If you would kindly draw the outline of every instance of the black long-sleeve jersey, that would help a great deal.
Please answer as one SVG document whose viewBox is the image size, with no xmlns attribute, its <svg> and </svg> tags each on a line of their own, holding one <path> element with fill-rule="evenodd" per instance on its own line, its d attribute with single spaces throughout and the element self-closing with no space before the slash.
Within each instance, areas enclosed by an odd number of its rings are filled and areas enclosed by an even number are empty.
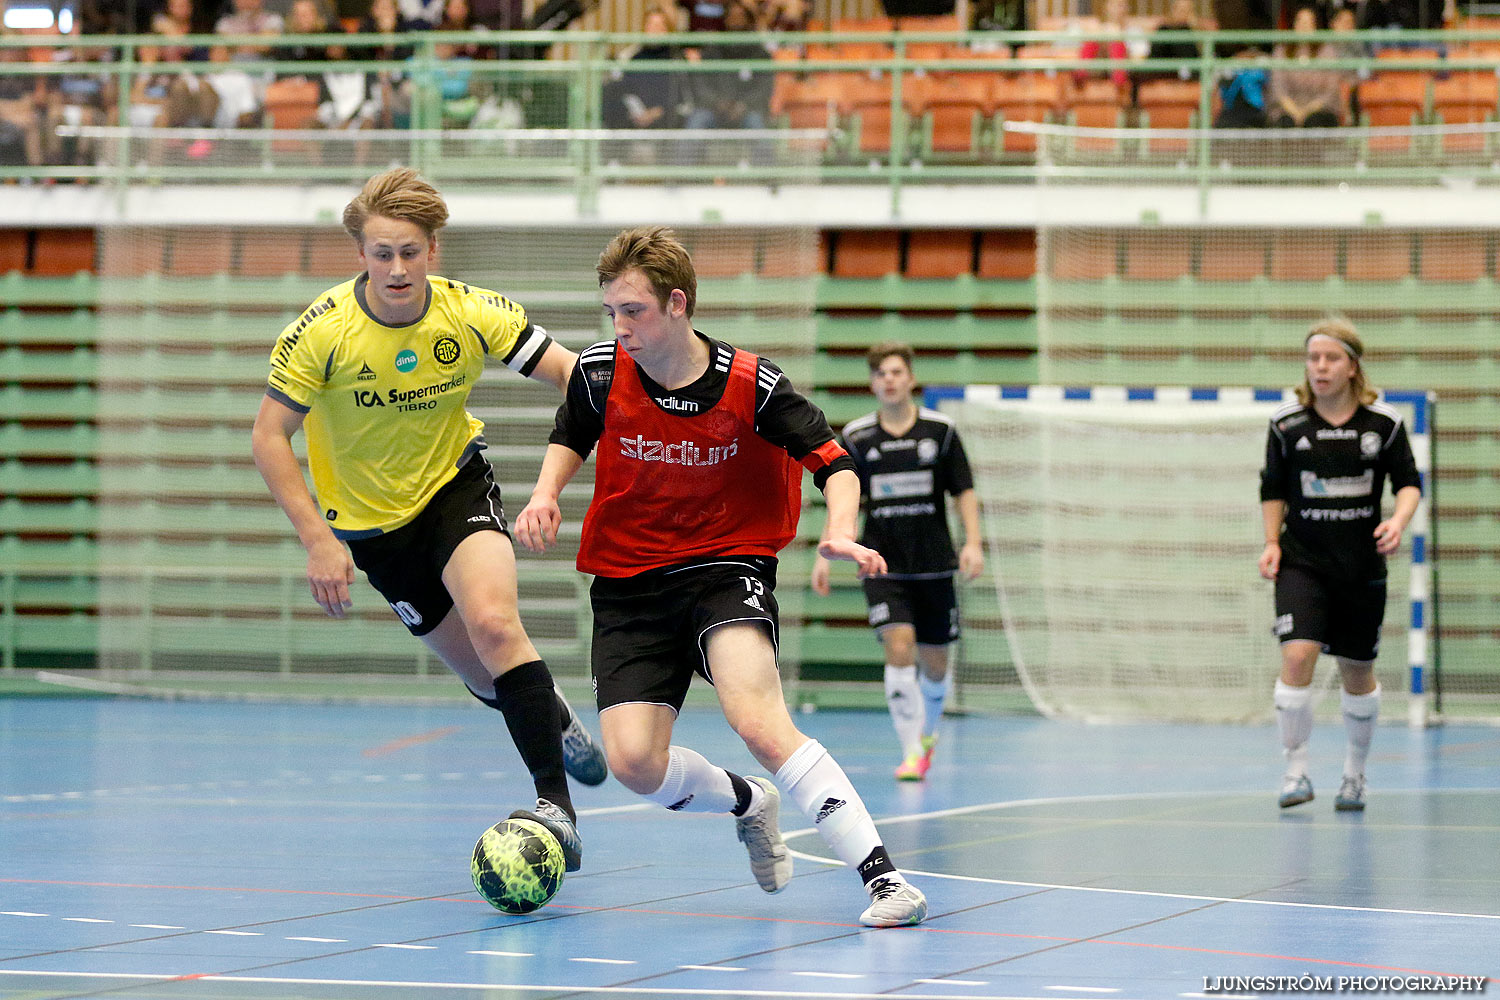
<svg viewBox="0 0 1500 1000">
<path fill-rule="evenodd" d="M 835 437 L 822 410 L 795 389 L 782 371 L 766 358 L 758 358 L 755 432 L 799 461 Z M 611 340 L 594 344 L 583 351 L 571 377 L 564 402 L 559 408 L 549 442 L 566 446 L 586 459 L 603 434 L 603 416 L 615 366 L 615 342 Z M 662 387 L 637 367 L 640 381 L 657 405 L 675 415 L 690 418 L 713 407 L 724 395 L 735 347 L 697 333 L 710 345 L 711 359 L 707 371 L 690 385 L 673 391 Z M 829 475 L 841 469 L 855 471 L 854 463 L 846 456 L 840 456 L 814 473 L 814 484 L 821 490 Z"/>
<path fill-rule="evenodd" d="M 1381 501 L 1387 476 L 1394 492 L 1408 486 L 1422 486 L 1402 417 L 1395 408 L 1383 402 L 1358 407 L 1353 417 L 1338 427 L 1327 422 L 1310 406 L 1290 403 L 1277 410 L 1270 421 L 1260 492 L 1261 501 L 1279 500 L 1287 504 L 1281 539 L 1283 562 L 1301 564 L 1340 580 L 1355 582 L 1382 580 L 1386 575 L 1385 558 L 1376 550 L 1373 532 L 1381 519 Z"/>
</svg>

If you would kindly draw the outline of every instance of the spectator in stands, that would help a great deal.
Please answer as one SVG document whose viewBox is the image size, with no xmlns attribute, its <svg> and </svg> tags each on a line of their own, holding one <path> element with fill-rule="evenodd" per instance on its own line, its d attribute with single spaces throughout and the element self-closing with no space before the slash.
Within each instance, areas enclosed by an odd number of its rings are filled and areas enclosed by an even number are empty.
<svg viewBox="0 0 1500 1000">
<path fill-rule="evenodd" d="M 726 22 L 726 0 L 677 0 L 678 6 L 687 12 L 686 30 L 690 32 L 706 32 L 723 30 Z"/>
<path fill-rule="evenodd" d="M 1221 72 L 1218 88 L 1221 109 L 1214 121 L 1214 127 L 1236 129 L 1265 127 L 1268 123 L 1266 107 L 1266 90 L 1269 74 L 1264 65 L 1253 65 L 1246 68 Z M 1232 60 L 1261 63 L 1266 55 L 1251 46 L 1235 51 Z"/>
<path fill-rule="evenodd" d="M 1176 33 L 1200 31 L 1202 27 L 1197 10 L 1197 0 L 1172 0 L 1167 20 L 1160 24 L 1151 37 L 1148 58 L 1153 59 L 1196 60 L 1202 56 L 1202 45 L 1197 42 L 1173 37 Z M 1184 80 L 1191 79 L 1194 73 L 1190 67 L 1184 66 L 1175 72 L 1162 70 L 1138 73 L 1137 79 L 1177 76 Z"/>
<path fill-rule="evenodd" d="M 179 36 L 201 33 L 202 18 L 193 0 L 167 0 L 166 8 L 152 17 L 151 32 L 158 35 Z M 209 61 L 210 53 L 207 47 L 201 46 L 183 47 L 174 45 L 169 53 L 164 45 L 160 50 L 161 61 L 175 62 L 179 61 L 204 62 Z"/>
<path fill-rule="evenodd" d="M 658 70 L 626 70 L 615 70 L 603 89 L 602 106 L 604 124 L 609 128 L 626 129 L 659 129 L 681 127 L 680 111 L 682 75 Z M 667 43 L 666 37 L 673 33 L 675 14 L 670 8 L 654 7 L 647 11 L 642 29 L 644 34 L 659 37 L 663 40 L 636 46 L 620 54 L 624 62 L 670 61 L 680 57 L 677 48 Z"/>
<path fill-rule="evenodd" d="M 1097 59 L 1129 59 L 1129 50 L 1126 40 L 1122 37 L 1110 39 L 1091 38 L 1082 42 L 1077 57 L 1082 60 Z M 1102 33 L 1124 33 L 1129 13 L 1128 0 L 1106 0 L 1098 29 Z M 1124 68 L 1110 70 L 1109 76 L 1118 91 L 1125 94 L 1129 81 L 1129 75 Z M 1074 72 L 1074 81 L 1080 83 L 1093 75 L 1084 70 L 1078 70 Z"/>
<path fill-rule="evenodd" d="M 1304 127 L 1336 127 L 1342 124 L 1344 115 L 1342 89 L 1345 74 L 1338 69 L 1318 68 L 1310 66 L 1276 67 L 1271 70 L 1268 86 L 1267 111 L 1271 124 L 1279 128 Z M 1310 37 L 1289 45 L 1280 42 L 1272 53 L 1274 58 L 1310 64 L 1313 59 L 1337 59 L 1338 53 L 1331 43 L 1317 43 Z M 1292 30 L 1310 36 L 1318 31 L 1316 13 L 1312 7 L 1300 7 L 1294 17 Z"/>
<path fill-rule="evenodd" d="M 685 124 L 690 129 L 728 128 L 745 129 L 763 129 L 766 125 L 774 80 L 770 73 L 745 68 L 732 71 L 693 74 L 687 78 L 690 107 Z M 718 44 L 709 46 L 697 58 L 691 51 L 686 57 L 693 61 L 737 61 L 764 60 L 771 57 L 771 51 L 764 42 Z M 743 0 L 727 0 L 725 27 L 729 32 L 747 32 L 755 30 L 754 13 Z"/>
<path fill-rule="evenodd" d="M 164 72 L 150 68 L 162 63 L 206 62 L 210 53 L 205 47 L 174 44 L 169 40 L 192 33 L 194 21 L 193 0 L 170 0 L 167 10 L 152 19 L 153 32 L 162 38 L 158 44 L 142 46 L 137 53 L 143 69 L 131 83 L 130 124 L 139 127 L 202 128 L 214 125 L 220 103 L 217 92 L 204 76 L 191 72 Z"/>
<path fill-rule="evenodd" d="M 87 136 L 58 134 L 59 127 L 73 128 L 102 126 L 109 123 L 117 103 L 117 78 L 113 73 L 100 69 L 47 77 L 44 114 L 43 153 L 45 161 L 52 164 L 85 165 L 94 163 L 98 140 Z M 113 61 L 113 50 L 108 47 L 60 49 L 53 57 L 67 62 L 100 64 Z"/>
<path fill-rule="evenodd" d="M 41 130 L 42 126 L 43 89 L 41 79 L 32 73 L 0 73 L 0 166 L 40 165 L 43 157 Z M 17 47 L 0 47 L 0 69 L 17 70 L 28 62 L 26 49 Z M 9 35 L 14 33 L 3 27 L 4 4 L 0 2 L 0 34 Z"/>
<path fill-rule="evenodd" d="M 469 0 L 447 0 L 444 6 L 442 18 L 436 29 L 445 32 L 471 32 L 484 27 L 474 22 Z M 453 52 L 459 56 L 472 59 L 489 56 L 477 42 L 469 42 L 451 46 Z"/>
<path fill-rule="evenodd" d="M 327 33 L 328 22 L 317 0 L 293 0 L 287 15 L 285 26 L 287 35 L 313 35 Z M 281 61 L 298 62 L 308 61 L 315 62 L 327 61 L 328 56 L 327 47 L 298 40 L 278 47 L 276 58 Z M 279 73 L 278 78 L 296 77 L 307 75 L 296 71 Z"/>
<path fill-rule="evenodd" d="M 373 127 L 379 122 L 381 115 L 379 75 L 358 69 L 331 69 L 323 72 L 320 77 L 321 88 L 318 121 L 327 129 L 355 129 Z M 327 54 L 330 62 L 343 63 L 349 56 L 347 46 L 335 44 L 328 47 Z"/>
<path fill-rule="evenodd" d="M 412 86 L 410 74 L 404 70 L 381 69 L 375 72 L 374 84 L 378 94 L 382 127 L 404 128 L 409 125 L 411 116 Z M 373 0 L 369 14 L 360 22 L 359 32 L 363 34 L 395 34 L 415 30 L 401 13 L 395 0 Z M 412 45 L 389 43 L 361 46 L 356 55 L 358 59 L 403 62 L 412 58 L 414 51 Z"/>
<path fill-rule="evenodd" d="M 809 0 L 766 0 L 757 17 L 757 22 L 763 29 L 775 32 L 807 30 L 809 11 Z"/>
<path fill-rule="evenodd" d="M 445 10 L 445 0 L 398 0 L 400 14 L 412 30 L 423 30 L 437 27 L 443 19 Z"/>
<path fill-rule="evenodd" d="M 263 10 L 263 0 L 233 0 L 233 10 L 219 19 L 215 25 L 215 33 L 226 36 L 247 35 L 262 35 L 271 36 L 283 34 L 284 22 L 282 16 Z M 232 55 L 234 60 L 252 60 L 271 58 L 272 47 L 268 45 L 246 45 L 236 47 Z"/>
</svg>

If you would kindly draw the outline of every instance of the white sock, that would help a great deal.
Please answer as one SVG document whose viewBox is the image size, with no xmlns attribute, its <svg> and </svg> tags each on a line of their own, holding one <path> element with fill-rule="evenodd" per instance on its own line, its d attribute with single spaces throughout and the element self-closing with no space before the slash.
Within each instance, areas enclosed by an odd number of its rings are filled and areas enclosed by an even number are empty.
<svg viewBox="0 0 1500 1000">
<path fill-rule="evenodd" d="M 1348 742 L 1347 753 L 1343 773 L 1347 776 L 1359 776 L 1364 774 L 1374 729 L 1379 713 L 1381 689 L 1378 683 L 1373 691 L 1362 695 L 1355 695 L 1341 691 L 1341 706 Z"/>
<path fill-rule="evenodd" d="M 930 679 L 925 672 L 920 672 L 918 677 L 920 690 L 923 698 L 925 713 L 923 736 L 935 735 L 943 713 L 948 690 L 948 674 L 938 680 Z"/>
<path fill-rule="evenodd" d="M 691 749 L 674 745 L 669 748 L 669 762 L 666 775 L 661 786 L 643 797 L 673 811 L 692 812 L 730 813 L 736 804 L 736 798 L 728 773 Z M 752 809 L 755 804 L 755 787 L 752 781 Z"/>
<path fill-rule="evenodd" d="M 1302 776 L 1307 775 L 1308 755 L 1308 744 L 1314 721 L 1311 686 L 1296 687 L 1288 685 L 1278 679 L 1275 687 L 1274 700 L 1282 742 L 1287 763 L 1287 775 Z"/>
<path fill-rule="evenodd" d="M 873 821 L 844 771 L 818 741 L 810 739 L 792 754 L 775 775 L 776 782 L 787 795 L 813 822 L 815 828 L 837 857 L 857 873 L 860 866 L 881 843 Z"/>
<path fill-rule="evenodd" d="M 919 753 L 923 725 L 922 712 L 922 692 L 917 682 L 917 666 L 897 666 L 886 664 L 884 670 L 885 694 L 893 725 L 904 756 Z"/>
</svg>

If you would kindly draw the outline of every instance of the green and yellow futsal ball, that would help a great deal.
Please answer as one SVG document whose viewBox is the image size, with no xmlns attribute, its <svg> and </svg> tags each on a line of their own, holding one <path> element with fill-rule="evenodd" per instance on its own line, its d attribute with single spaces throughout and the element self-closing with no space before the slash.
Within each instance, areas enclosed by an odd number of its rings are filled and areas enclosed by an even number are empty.
<svg viewBox="0 0 1500 1000">
<path fill-rule="evenodd" d="M 515 915 L 526 914 L 543 906 L 554 896 L 562 883 L 565 867 L 563 851 L 555 836 L 541 824 L 528 819 L 507 819 L 486 830 L 476 843 L 471 862 L 471 872 L 476 891 L 499 911 Z"/>
</svg>

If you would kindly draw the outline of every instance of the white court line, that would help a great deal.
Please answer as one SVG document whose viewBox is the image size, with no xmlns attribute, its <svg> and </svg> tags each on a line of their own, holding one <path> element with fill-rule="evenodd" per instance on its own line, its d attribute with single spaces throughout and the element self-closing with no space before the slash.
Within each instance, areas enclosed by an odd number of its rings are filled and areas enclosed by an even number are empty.
<svg viewBox="0 0 1500 1000">
<path fill-rule="evenodd" d="M 486 950 L 475 950 L 467 952 L 467 954 L 476 955 L 502 957 L 534 957 L 534 953 L 525 953 L 504 951 Z"/>
<path fill-rule="evenodd" d="M 1138 896 L 1201 902 L 1430 917 L 1484 920 L 1500 920 L 1500 913 L 1470 913 L 1252 899 L 1008 880 L 903 868 L 905 874 L 948 880 L 1017 887 Z M 1257 791 L 1228 791 L 1157 792 L 1045 797 L 986 803 L 879 819 L 877 827 L 1029 806 L 1127 801 L 1167 800 L 1207 796 L 1243 796 L 1264 794 Z M 1464 789 L 1382 789 L 1381 794 L 1427 794 L 1495 792 L 1500 790 L 1489 788 Z M 805 853 L 788 847 L 789 853 L 794 857 L 831 866 L 844 867 L 843 861 Z M 782 833 L 785 841 L 817 833 L 814 827 Z"/>
<path fill-rule="evenodd" d="M 370 946 L 372 947 L 405 950 L 436 950 L 436 946 L 423 945 L 399 943 L 378 943 Z"/>
<path fill-rule="evenodd" d="M 679 969 L 701 971 L 724 972 L 741 972 L 746 971 L 746 967 L 715 966 L 711 966 L 687 964 L 678 966 Z"/>
<path fill-rule="evenodd" d="M 51 914 L 27 911 L 0 911 L 0 915 L 5 915 L 23 917 L 46 917 Z"/>
<path fill-rule="evenodd" d="M 989 985 L 988 981 L 961 980 L 959 979 L 917 979 L 916 982 L 923 983 L 949 985 L 972 986 L 980 986 Z"/>
<path fill-rule="evenodd" d="M 262 932 L 251 932 L 236 930 L 222 929 L 216 930 L 206 930 L 201 933 L 228 936 L 241 936 L 245 937 L 256 936 L 264 936 Z"/>
<path fill-rule="evenodd" d="M 1118 988 L 1095 987 L 1083 986 L 1055 985 L 1044 987 L 1044 989 L 1056 991 L 1080 992 L 1091 993 L 1117 993 L 1122 991 Z"/>
<path fill-rule="evenodd" d="M 323 937 L 303 936 L 288 936 L 284 940 L 317 943 L 348 943 L 347 939 L 335 939 Z"/>
<path fill-rule="evenodd" d="M 81 917 L 60 918 L 67 922 L 74 922 L 94 924 L 111 924 L 115 921 L 106 919 Z"/>
<path fill-rule="evenodd" d="M 176 925 L 166 925 L 142 923 L 143 924 L 130 924 L 129 927 L 143 929 L 178 930 L 185 930 L 185 927 Z"/>
<path fill-rule="evenodd" d="M 567 960 L 572 962 L 617 965 L 631 965 L 638 964 L 633 960 L 626 960 L 602 958 L 590 957 L 574 957 Z"/>
<path fill-rule="evenodd" d="M 777 1000 L 891 1000 L 890 993 L 870 993 L 775 990 L 665 988 L 659 986 L 625 987 L 607 987 L 570 984 L 546 984 L 484 983 L 330 979 L 217 975 L 194 976 L 194 982 L 245 983 L 300 986 L 377 987 L 408 990 L 415 989 L 477 991 L 511 990 L 519 992 L 690 997 L 756 997 Z M 0 969 L 0 975 L 100 979 L 154 982 L 182 980 L 182 975 L 68 972 L 48 970 Z M 1007 995 L 901 993 L 901 1000 L 1053 1000 L 1057 998 L 1023 994 Z"/>
</svg>

